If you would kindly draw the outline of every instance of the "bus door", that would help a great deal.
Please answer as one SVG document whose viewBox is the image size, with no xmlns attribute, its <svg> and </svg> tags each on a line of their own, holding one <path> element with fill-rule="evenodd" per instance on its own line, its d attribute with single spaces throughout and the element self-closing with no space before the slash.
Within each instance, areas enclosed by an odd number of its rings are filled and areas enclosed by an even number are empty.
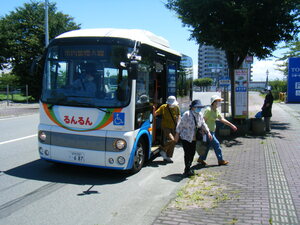
<svg viewBox="0 0 300 225">
<path fill-rule="evenodd" d="M 156 110 L 163 104 L 165 104 L 166 100 L 166 72 L 165 63 L 162 61 L 157 61 L 155 62 L 154 83 L 155 87 L 154 88 L 154 105 Z M 153 142 L 156 146 L 162 142 L 162 135 L 161 122 L 162 118 L 160 114 L 154 118 L 153 123 L 153 134 L 152 132 L 153 138 Z"/>
</svg>

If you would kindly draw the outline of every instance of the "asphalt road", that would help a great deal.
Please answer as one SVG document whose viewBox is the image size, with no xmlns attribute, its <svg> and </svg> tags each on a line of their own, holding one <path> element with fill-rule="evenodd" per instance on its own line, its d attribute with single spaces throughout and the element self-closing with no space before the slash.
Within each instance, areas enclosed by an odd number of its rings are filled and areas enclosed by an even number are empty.
<svg viewBox="0 0 300 225">
<path fill-rule="evenodd" d="M 1 131 L 0 144 L 0 224 L 47 225 L 61 224 L 68 225 L 80 224 L 91 225 L 147 224 L 151 224 L 164 206 L 174 195 L 183 181 L 182 174 L 184 166 L 182 149 L 178 147 L 175 151 L 173 164 L 166 164 L 158 157 L 143 168 L 138 174 L 132 175 L 123 172 L 81 167 L 50 164 L 40 160 L 37 151 L 37 136 L 38 114 L 28 116 L 0 119 L 0 126 Z"/>
</svg>

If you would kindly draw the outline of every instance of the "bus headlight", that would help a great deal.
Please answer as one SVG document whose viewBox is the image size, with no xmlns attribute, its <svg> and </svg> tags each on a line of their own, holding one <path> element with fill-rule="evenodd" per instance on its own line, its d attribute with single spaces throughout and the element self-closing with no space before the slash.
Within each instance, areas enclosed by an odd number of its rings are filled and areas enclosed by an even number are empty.
<svg viewBox="0 0 300 225">
<path fill-rule="evenodd" d="M 125 140 L 121 139 L 117 139 L 114 143 L 114 147 L 119 150 L 122 150 L 126 148 L 126 144 L 127 145 Z"/>
<path fill-rule="evenodd" d="M 45 142 L 47 138 L 47 136 L 45 132 L 44 131 L 40 131 L 39 134 L 39 139 L 41 142 Z"/>
</svg>

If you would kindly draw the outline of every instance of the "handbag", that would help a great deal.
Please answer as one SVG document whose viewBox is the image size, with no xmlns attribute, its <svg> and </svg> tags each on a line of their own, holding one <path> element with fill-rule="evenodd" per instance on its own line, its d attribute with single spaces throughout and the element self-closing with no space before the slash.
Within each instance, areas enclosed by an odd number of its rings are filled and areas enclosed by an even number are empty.
<svg viewBox="0 0 300 225">
<path fill-rule="evenodd" d="M 196 132 L 196 140 L 201 140 L 201 142 L 203 138 L 202 129 L 197 127 L 197 123 L 194 115 L 192 113 L 195 122 Z"/>
<path fill-rule="evenodd" d="M 208 147 L 207 142 L 205 142 L 197 140 L 196 143 L 196 152 L 197 152 L 199 156 L 204 156 L 206 154 L 207 148 Z"/>
<path fill-rule="evenodd" d="M 196 128 L 196 140 L 201 140 L 202 142 L 203 137 L 202 133 L 201 128 Z"/>
<path fill-rule="evenodd" d="M 258 118 L 259 119 L 263 117 L 263 115 L 262 111 L 260 111 L 256 113 L 255 118 Z"/>
</svg>

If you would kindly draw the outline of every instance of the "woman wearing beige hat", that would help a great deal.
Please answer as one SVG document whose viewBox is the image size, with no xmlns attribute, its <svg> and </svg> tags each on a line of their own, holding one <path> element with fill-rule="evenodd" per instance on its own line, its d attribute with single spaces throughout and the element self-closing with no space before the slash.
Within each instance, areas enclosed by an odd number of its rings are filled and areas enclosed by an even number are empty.
<svg viewBox="0 0 300 225">
<path fill-rule="evenodd" d="M 223 159 L 222 150 L 219 142 L 215 135 L 216 125 L 216 121 L 217 119 L 224 124 L 230 126 L 233 131 L 237 131 L 237 127 L 224 118 L 222 116 L 218 109 L 223 99 L 217 95 L 213 95 L 211 98 L 211 104 L 204 112 L 204 119 L 209 129 L 212 136 L 212 140 L 207 139 L 208 143 L 206 150 L 206 151 L 202 152 L 199 156 L 198 162 L 204 166 L 208 164 L 205 162 L 210 147 L 213 147 L 215 153 L 218 160 L 218 165 L 227 165 L 229 162 Z"/>
<path fill-rule="evenodd" d="M 165 104 L 162 105 L 155 111 L 154 116 L 158 115 L 162 115 L 162 124 L 161 122 L 162 130 L 162 144 L 160 153 L 164 160 L 165 161 L 170 163 L 174 162 L 170 159 L 172 158 L 176 142 L 174 141 L 175 131 L 178 122 L 180 118 L 180 110 L 175 96 L 169 96 Z"/>
</svg>

